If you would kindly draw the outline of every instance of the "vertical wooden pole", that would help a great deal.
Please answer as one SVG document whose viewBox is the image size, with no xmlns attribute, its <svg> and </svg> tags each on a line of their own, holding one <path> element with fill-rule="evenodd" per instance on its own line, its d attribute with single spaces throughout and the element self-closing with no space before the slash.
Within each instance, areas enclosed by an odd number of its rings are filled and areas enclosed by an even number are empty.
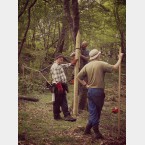
<svg viewBox="0 0 145 145">
<path fill-rule="evenodd" d="M 73 115 L 77 116 L 78 112 L 78 80 L 76 78 L 77 73 L 78 75 L 79 70 L 79 66 L 80 52 L 80 34 L 79 29 L 76 37 L 76 46 L 75 55 L 75 59 L 79 59 L 78 60 L 75 66 L 74 71 L 74 94 L 73 109 Z"/>
<path fill-rule="evenodd" d="M 121 88 L 121 65 L 120 63 L 119 70 L 119 78 L 118 82 L 119 80 L 118 84 L 119 82 L 118 87 L 118 111 L 119 109 L 118 114 L 118 139 L 120 136 L 120 102 Z M 121 46 L 119 49 L 119 55 L 121 52 Z"/>
</svg>

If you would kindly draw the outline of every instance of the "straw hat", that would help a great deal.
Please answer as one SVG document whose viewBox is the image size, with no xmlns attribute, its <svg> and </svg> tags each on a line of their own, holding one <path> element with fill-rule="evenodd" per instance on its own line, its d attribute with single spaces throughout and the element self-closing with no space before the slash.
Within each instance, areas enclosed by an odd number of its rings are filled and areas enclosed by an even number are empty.
<svg viewBox="0 0 145 145">
<path fill-rule="evenodd" d="M 101 52 L 96 49 L 94 49 L 90 51 L 89 56 L 90 56 L 90 60 L 96 59 L 101 53 Z"/>
</svg>

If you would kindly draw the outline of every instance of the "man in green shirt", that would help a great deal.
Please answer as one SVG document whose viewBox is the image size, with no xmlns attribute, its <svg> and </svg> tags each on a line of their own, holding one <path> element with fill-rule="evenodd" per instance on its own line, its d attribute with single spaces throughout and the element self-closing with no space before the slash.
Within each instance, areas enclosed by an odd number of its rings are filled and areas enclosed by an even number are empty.
<svg viewBox="0 0 145 145">
<path fill-rule="evenodd" d="M 95 138 L 98 139 L 103 138 L 103 137 L 99 130 L 99 124 L 101 112 L 104 102 L 105 95 L 104 91 L 105 85 L 104 79 L 106 71 L 107 73 L 114 71 L 112 70 L 117 70 L 122 60 L 123 54 L 124 53 L 120 53 L 118 56 L 119 58 L 116 64 L 114 65 L 109 64 L 103 61 L 99 61 L 100 56 L 101 52 L 96 49 L 92 49 L 89 54 L 90 58 L 90 62 L 84 66 L 78 74 L 77 77 L 80 83 L 87 88 L 88 88 L 88 103 L 89 115 L 89 119 L 84 133 L 86 134 L 90 134 L 90 131 L 92 127 L 95 133 Z M 87 82 L 83 79 L 86 77 L 87 77 Z"/>
</svg>

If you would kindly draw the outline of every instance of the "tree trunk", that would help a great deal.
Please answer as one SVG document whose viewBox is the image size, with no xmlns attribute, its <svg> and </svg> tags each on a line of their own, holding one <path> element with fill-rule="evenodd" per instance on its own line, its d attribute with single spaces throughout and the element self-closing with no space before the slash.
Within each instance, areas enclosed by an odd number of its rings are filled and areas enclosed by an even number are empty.
<svg viewBox="0 0 145 145">
<path fill-rule="evenodd" d="M 122 51 L 125 55 L 126 53 L 126 47 L 125 43 L 124 32 L 122 31 L 120 31 L 121 39 L 121 43 Z"/>
<path fill-rule="evenodd" d="M 122 51 L 123 54 L 124 52 L 124 59 L 122 60 L 126 61 L 125 57 L 126 59 L 126 47 L 124 35 L 124 31 L 122 29 L 120 18 L 118 12 L 119 5 L 118 4 L 116 0 L 113 2 L 115 2 L 114 6 L 115 4 L 114 9 L 114 14 L 116 21 L 117 27 L 119 31 L 120 35 L 120 43 Z"/>
<path fill-rule="evenodd" d="M 73 34 L 73 20 L 71 16 L 70 7 L 70 0 L 64 0 L 63 6 L 64 4 L 64 10 L 65 16 L 69 24 L 71 32 L 73 42 L 75 45 L 75 38 Z"/>
<path fill-rule="evenodd" d="M 79 11 L 78 4 L 78 0 L 72 0 L 72 6 L 73 20 L 73 37 L 76 38 L 77 33 L 79 29 L 79 18 L 80 20 L 79 15 Z M 75 40 L 76 40 L 76 39 L 75 38 Z"/>
<path fill-rule="evenodd" d="M 59 39 L 57 45 L 56 52 L 61 53 L 63 52 L 64 45 L 66 32 L 67 28 L 67 24 L 66 23 L 65 18 L 64 16 L 63 21 L 62 28 Z"/>
<path fill-rule="evenodd" d="M 24 7 L 18 16 L 18 19 L 22 16 L 26 9 L 28 5 L 29 1 L 30 0 L 27 0 L 24 6 Z"/>
<path fill-rule="evenodd" d="M 24 34 L 24 36 L 21 43 L 18 55 L 18 61 L 20 57 L 20 56 L 24 43 L 26 40 L 27 33 L 29 29 L 31 18 L 31 14 L 30 16 L 31 12 L 31 8 L 33 7 L 37 0 L 34 0 L 34 1 L 30 6 L 28 10 L 28 22 L 26 30 Z"/>
</svg>

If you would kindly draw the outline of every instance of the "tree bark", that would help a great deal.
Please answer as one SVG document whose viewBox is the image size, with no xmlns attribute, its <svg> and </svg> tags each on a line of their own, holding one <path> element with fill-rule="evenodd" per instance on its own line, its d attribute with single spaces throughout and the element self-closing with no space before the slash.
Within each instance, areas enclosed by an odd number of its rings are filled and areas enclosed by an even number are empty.
<svg viewBox="0 0 145 145">
<path fill-rule="evenodd" d="M 56 52 L 61 53 L 63 52 L 64 45 L 66 32 L 67 28 L 67 23 L 66 25 L 65 17 L 63 17 L 63 21 L 62 28 L 59 39 L 57 44 L 56 51 Z"/>
<path fill-rule="evenodd" d="M 70 7 L 70 0 L 64 0 L 63 3 L 64 1 L 63 6 L 64 4 L 64 10 L 65 16 L 69 24 L 71 32 L 73 42 L 75 45 L 75 39 L 73 33 L 73 20 L 71 16 Z"/>
<path fill-rule="evenodd" d="M 118 12 L 119 5 L 117 0 L 114 0 L 114 15 L 116 22 L 117 28 L 120 34 L 120 40 L 121 52 L 124 53 L 123 62 L 126 62 L 126 45 L 124 37 L 124 30 L 122 28 L 120 18 Z"/>
<path fill-rule="evenodd" d="M 18 16 L 18 19 L 22 16 L 26 9 L 28 5 L 29 1 L 30 0 L 27 0 L 23 9 Z"/>
<path fill-rule="evenodd" d="M 64 3 L 64 11 L 65 15 L 70 27 L 72 38 L 74 44 L 75 46 L 76 40 L 76 36 L 79 29 L 79 11 L 78 4 L 78 0 L 73 0 L 71 1 L 72 3 L 72 15 L 71 17 L 70 5 L 70 0 L 64 0 L 63 3 L 64 1 L 63 5 Z"/>
<path fill-rule="evenodd" d="M 79 11 L 78 4 L 78 0 L 72 0 L 72 7 L 73 21 L 73 36 L 75 39 L 75 41 L 76 43 L 76 39 L 77 33 L 79 29 L 79 18 L 80 20 L 79 15 Z"/>
<path fill-rule="evenodd" d="M 24 36 L 21 42 L 20 49 L 18 55 L 18 60 L 19 60 L 21 53 L 21 52 L 23 48 L 24 43 L 26 40 L 27 33 L 29 29 L 31 18 L 31 8 L 33 7 L 37 0 L 34 0 L 34 1 L 30 6 L 28 9 L 28 21 L 26 30 L 24 34 Z"/>
<path fill-rule="evenodd" d="M 113 1 L 115 2 L 114 10 L 114 14 L 116 21 L 117 27 L 119 31 L 120 35 L 120 40 L 121 42 L 120 43 L 122 51 L 122 54 L 123 52 L 126 56 L 126 47 L 124 35 L 124 31 L 123 31 L 121 26 L 121 22 L 118 12 L 119 4 L 118 6 L 117 0 Z M 124 58 L 125 58 L 125 57 L 124 56 Z"/>
</svg>

